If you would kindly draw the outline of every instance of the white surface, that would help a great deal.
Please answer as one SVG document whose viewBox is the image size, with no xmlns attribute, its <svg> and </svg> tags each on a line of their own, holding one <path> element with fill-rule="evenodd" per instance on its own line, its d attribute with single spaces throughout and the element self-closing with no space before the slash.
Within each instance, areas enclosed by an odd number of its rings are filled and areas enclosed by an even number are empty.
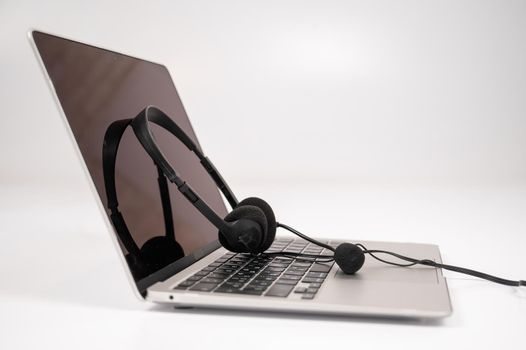
<svg viewBox="0 0 526 350">
<path fill-rule="evenodd" d="M 0 247 L 0 349 L 50 348 L 107 349 L 124 348 L 131 349 L 188 347 L 192 348 L 259 349 L 293 347 L 312 348 L 337 344 L 359 348 L 442 349 L 452 346 L 461 349 L 516 348 L 522 340 L 526 322 L 526 290 L 501 286 L 447 272 L 454 312 L 453 316 L 437 323 L 404 322 L 383 320 L 213 311 L 178 311 L 141 302 L 134 298 L 93 200 L 86 187 L 45 189 L 26 187 L 0 187 L 0 230 L 3 238 Z M 277 218 L 320 237 L 363 238 L 378 240 L 418 241 L 440 244 L 445 262 L 476 268 L 510 278 L 526 277 L 524 249 L 526 245 L 526 187 L 493 188 L 403 187 L 394 188 L 348 187 L 316 188 L 312 191 L 303 186 L 271 187 L 238 188 L 241 196 L 253 191 L 268 199 L 279 214 Z"/>
<path fill-rule="evenodd" d="M 169 1 L 163 2 L 99 1 L 26 1 L 4 0 L 0 2 L 0 99 L 3 111 L 0 122 L 0 349 L 55 348 L 169 348 L 185 346 L 200 348 L 281 348 L 285 345 L 309 348 L 338 344 L 352 348 L 520 348 L 526 323 L 526 293 L 447 273 L 455 315 L 438 324 L 410 324 L 390 321 L 244 313 L 174 311 L 139 302 L 133 297 L 66 134 L 25 34 L 34 27 L 167 64 L 204 148 L 241 198 L 256 194 L 270 201 L 281 220 L 316 236 L 438 243 L 446 262 L 470 267 L 511 278 L 525 278 L 526 202 L 526 1 L 260 1 Z"/>
</svg>

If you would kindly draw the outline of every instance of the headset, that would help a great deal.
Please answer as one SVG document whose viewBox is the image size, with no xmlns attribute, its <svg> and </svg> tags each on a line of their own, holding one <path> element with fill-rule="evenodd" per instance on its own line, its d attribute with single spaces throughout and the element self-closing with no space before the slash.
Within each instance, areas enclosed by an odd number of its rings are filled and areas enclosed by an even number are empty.
<svg viewBox="0 0 526 350">
<path fill-rule="evenodd" d="M 118 150 L 123 134 L 130 125 L 132 119 L 124 119 L 113 122 L 107 129 L 104 137 L 103 146 L 103 170 L 107 201 L 107 205 L 110 212 L 110 218 L 118 234 L 123 245 L 129 253 L 127 257 L 128 261 L 133 267 L 131 270 L 139 277 L 145 276 L 185 256 L 185 254 L 180 244 L 176 241 L 175 237 L 170 197 L 167 181 L 161 169 L 157 165 L 158 182 L 162 206 L 165 229 L 165 235 L 153 237 L 147 241 L 139 248 L 132 236 L 119 209 L 115 179 L 115 167 Z"/>
<path fill-rule="evenodd" d="M 277 222 L 271 206 L 261 198 L 251 197 L 239 202 L 226 182 L 212 163 L 177 124 L 163 112 L 155 106 L 148 106 L 137 115 L 130 123 L 137 138 L 158 168 L 159 174 L 163 174 L 205 218 L 219 230 L 218 236 L 221 244 L 227 249 L 236 253 L 263 254 L 276 255 L 298 260 L 305 260 L 317 262 L 327 262 L 334 261 L 345 274 L 353 274 L 358 272 L 365 262 L 365 253 L 384 263 L 402 267 L 421 265 L 449 270 L 470 275 L 508 286 L 526 286 L 526 281 L 522 280 L 516 281 L 501 278 L 473 270 L 451 265 L 441 264 L 428 259 L 419 260 L 392 252 L 383 250 L 369 250 L 363 244 L 342 243 L 335 248 L 327 244 L 315 240 L 287 225 Z M 150 128 L 150 123 L 156 124 L 170 133 L 178 139 L 199 158 L 202 165 L 209 174 L 232 207 L 232 211 L 222 218 L 194 191 L 190 185 L 181 178 L 167 160 L 157 145 L 153 134 Z M 310 254 L 286 252 L 264 253 L 272 244 L 279 226 L 308 241 L 332 252 L 332 254 Z M 385 254 L 399 259 L 408 263 L 397 263 L 380 258 L 377 254 Z"/>
</svg>

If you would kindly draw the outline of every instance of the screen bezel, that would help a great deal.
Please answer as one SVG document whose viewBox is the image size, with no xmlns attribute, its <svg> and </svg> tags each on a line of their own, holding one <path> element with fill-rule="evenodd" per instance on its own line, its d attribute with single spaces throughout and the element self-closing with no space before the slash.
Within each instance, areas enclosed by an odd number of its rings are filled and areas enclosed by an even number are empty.
<svg viewBox="0 0 526 350">
<path fill-rule="evenodd" d="M 164 68 L 168 75 L 173 88 L 177 91 L 170 72 L 168 68 L 164 65 L 137 57 L 125 54 L 98 46 L 89 44 L 65 37 L 61 35 L 57 35 L 34 29 L 30 29 L 27 34 L 35 55 L 49 87 L 62 120 L 67 131 L 68 136 L 90 186 L 91 192 L 104 219 L 105 224 L 120 258 L 122 264 L 125 270 L 129 281 L 138 297 L 142 299 L 146 297 L 148 287 L 165 280 L 186 268 L 220 248 L 221 246 L 217 239 L 207 244 L 201 248 L 186 256 L 139 280 L 135 281 L 119 243 L 117 233 L 107 213 L 106 208 L 99 195 L 93 180 L 70 125 L 55 88 L 44 63 L 34 37 L 34 34 L 41 34 L 54 37 L 63 40 L 83 45 L 104 51 L 112 55 L 119 55 L 139 60 L 143 62 L 160 66 Z M 202 149 L 192 124 L 189 118 L 187 118 L 191 129 L 195 137 L 195 142 L 200 149 Z M 221 195 L 219 189 L 215 187 L 217 194 L 222 200 L 221 202 L 226 206 L 224 199 Z M 182 105 L 186 116 L 188 116 L 183 103 Z"/>
</svg>

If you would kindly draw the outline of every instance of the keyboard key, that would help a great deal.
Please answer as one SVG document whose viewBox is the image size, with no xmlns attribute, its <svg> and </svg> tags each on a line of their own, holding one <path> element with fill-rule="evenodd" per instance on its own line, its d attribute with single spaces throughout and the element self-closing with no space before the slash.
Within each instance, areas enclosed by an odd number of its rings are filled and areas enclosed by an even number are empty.
<svg viewBox="0 0 526 350">
<path fill-rule="evenodd" d="M 248 282 L 246 281 L 233 281 L 227 280 L 225 283 L 226 285 L 239 286 L 239 288 L 240 288 L 246 284 Z"/>
<path fill-rule="evenodd" d="M 309 271 L 310 272 L 329 272 L 332 266 L 320 263 L 315 263 Z"/>
<path fill-rule="evenodd" d="M 294 293 L 305 293 L 307 290 L 307 288 L 303 287 L 297 287 L 294 291 Z"/>
<path fill-rule="evenodd" d="M 285 248 L 287 249 L 283 250 L 284 252 L 295 253 L 299 253 L 303 250 L 301 249 L 297 249 Z"/>
<path fill-rule="evenodd" d="M 328 275 L 327 274 L 326 272 L 309 272 L 306 276 L 306 277 L 319 278 L 324 278 Z"/>
<path fill-rule="evenodd" d="M 307 266 L 300 266 L 292 265 L 290 266 L 289 266 L 288 270 L 301 271 L 305 272 L 306 271 L 310 268 Z"/>
<path fill-rule="evenodd" d="M 273 262 L 269 264 L 269 267 L 283 268 L 287 268 L 288 266 L 288 264 L 279 263 L 275 263 Z"/>
<path fill-rule="evenodd" d="M 242 293 L 239 288 L 235 288 L 227 286 L 221 286 L 215 290 L 214 289 L 214 293 Z"/>
<path fill-rule="evenodd" d="M 308 287 L 310 288 L 307 288 L 306 292 L 308 293 L 312 293 L 313 294 L 317 293 L 318 289 L 319 288 Z"/>
<path fill-rule="evenodd" d="M 287 297 L 290 293 L 294 287 L 293 285 L 283 284 L 275 284 L 275 285 L 271 287 L 269 291 L 265 294 L 266 296 L 281 297 Z"/>
<path fill-rule="evenodd" d="M 263 291 L 257 290 L 242 290 L 238 292 L 242 294 L 257 295 L 262 295 L 263 293 Z"/>
<path fill-rule="evenodd" d="M 258 270 L 259 272 L 260 267 L 247 267 L 243 268 L 239 271 L 245 272 L 251 274 L 256 274 Z"/>
<path fill-rule="evenodd" d="M 208 275 L 209 272 L 207 271 L 200 271 L 196 273 L 195 272 L 194 276 L 204 276 Z"/>
<path fill-rule="evenodd" d="M 298 281 L 300 280 L 302 276 L 298 276 L 294 275 L 285 274 L 281 276 L 281 279 L 290 280 Z"/>
<path fill-rule="evenodd" d="M 305 273 L 305 271 L 288 270 L 284 272 L 284 275 L 303 276 Z"/>
<path fill-rule="evenodd" d="M 230 281 L 240 281 L 247 280 L 250 278 L 247 276 L 240 276 L 236 274 L 236 275 L 233 276 L 228 279 Z"/>
<path fill-rule="evenodd" d="M 222 266 L 218 268 L 213 272 L 220 273 L 232 273 L 237 270 L 236 269 L 228 267 Z"/>
<path fill-rule="evenodd" d="M 309 277 L 305 277 L 302 281 L 302 282 L 307 283 L 323 283 L 324 279 L 325 278 L 317 278 Z"/>
<path fill-rule="evenodd" d="M 315 296 L 315 294 L 311 293 L 306 293 L 302 295 L 302 299 L 313 299 Z"/>
<path fill-rule="evenodd" d="M 220 287 L 230 288 L 239 289 L 243 287 L 244 283 L 230 283 L 226 282 Z"/>
<path fill-rule="evenodd" d="M 235 285 L 240 284 L 242 285 L 246 283 L 243 281 L 241 281 L 237 279 L 229 279 L 225 281 L 224 284 L 231 285 Z"/>
<path fill-rule="evenodd" d="M 192 276 L 186 279 L 186 281 L 194 281 L 194 282 L 199 280 L 203 277 L 201 276 L 194 276 L 196 275 Z"/>
<path fill-rule="evenodd" d="M 282 273 L 277 271 L 268 270 L 264 269 L 261 273 L 260 272 L 258 276 L 278 276 Z"/>
<path fill-rule="evenodd" d="M 283 272 L 286 268 L 287 267 L 275 267 L 269 266 L 271 267 L 266 267 L 264 271 Z"/>
<path fill-rule="evenodd" d="M 236 263 L 232 262 L 228 262 L 223 265 L 223 266 L 227 268 L 238 269 L 244 265 L 244 263 Z"/>
<path fill-rule="evenodd" d="M 300 281 L 296 280 L 280 279 L 278 279 L 276 283 L 282 284 L 295 285 Z"/>
<path fill-rule="evenodd" d="M 278 276 L 261 276 L 256 277 L 257 280 L 268 281 L 272 282 L 272 281 L 276 280 Z"/>
<path fill-rule="evenodd" d="M 252 290 L 264 292 L 267 288 L 268 286 L 261 285 L 250 283 L 250 284 L 246 286 L 243 290 L 246 291 Z"/>
<path fill-rule="evenodd" d="M 252 281 L 251 284 L 259 285 L 264 286 L 268 286 L 272 284 L 272 281 L 262 280 L 256 279 Z"/>
<path fill-rule="evenodd" d="M 295 262 L 291 265 L 293 266 L 304 267 L 308 267 L 312 265 L 313 264 L 309 262 L 305 262 L 301 261 L 302 262 Z"/>
<path fill-rule="evenodd" d="M 187 281 L 184 281 L 178 284 L 178 286 L 184 287 L 188 287 L 192 286 L 195 282 L 196 281 L 191 281 L 185 280 Z"/>
<path fill-rule="evenodd" d="M 218 284 L 223 282 L 224 280 L 225 279 L 216 278 L 206 277 L 201 281 L 204 283 L 211 283 Z"/>
<path fill-rule="evenodd" d="M 216 288 L 218 284 L 214 283 L 208 283 L 200 282 L 189 289 L 193 291 L 198 291 L 207 292 L 211 291 L 215 288 Z"/>
</svg>

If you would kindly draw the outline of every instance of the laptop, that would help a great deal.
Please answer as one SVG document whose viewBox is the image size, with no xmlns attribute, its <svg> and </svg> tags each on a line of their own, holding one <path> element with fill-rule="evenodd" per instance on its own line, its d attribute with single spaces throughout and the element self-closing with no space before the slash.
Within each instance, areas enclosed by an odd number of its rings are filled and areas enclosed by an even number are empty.
<svg viewBox="0 0 526 350">
<path fill-rule="evenodd" d="M 424 267 L 402 268 L 389 266 L 368 258 L 362 269 L 354 275 L 346 275 L 333 263 L 308 261 L 278 256 L 236 254 L 223 249 L 218 240 L 218 231 L 172 186 L 169 190 L 172 221 L 167 224 L 159 193 L 158 173 L 151 160 L 135 138 L 130 127 L 123 132 L 115 168 L 115 183 L 119 200 L 119 208 L 136 249 L 131 249 L 121 231 L 113 227 L 108 206 L 103 170 L 102 150 L 105 131 L 114 121 L 134 117 L 148 105 L 155 105 L 169 116 L 200 146 L 169 72 L 163 65 L 39 31 L 30 31 L 29 37 L 45 75 L 56 98 L 67 129 L 92 185 L 98 203 L 134 291 L 141 300 L 172 305 L 179 308 L 212 308 L 300 313 L 415 318 L 438 318 L 448 316 L 452 310 L 446 281 L 440 269 Z M 157 142 L 180 173 L 216 212 L 225 216 L 228 212 L 224 199 L 208 174 L 187 148 L 159 127 L 155 132 Z M 370 249 L 386 249 L 417 258 L 426 258 L 441 262 L 438 246 L 427 244 L 359 241 Z M 315 254 L 328 254 L 327 250 L 296 237 L 282 236 L 279 232 L 269 251 Z M 157 260 L 167 248 L 163 246 L 169 230 L 181 249 L 167 258 Z M 152 260 L 137 257 L 133 250 L 143 249 L 145 245 L 153 246 Z M 329 239 L 325 243 L 336 246 L 341 241 Z"/>
</svg>

